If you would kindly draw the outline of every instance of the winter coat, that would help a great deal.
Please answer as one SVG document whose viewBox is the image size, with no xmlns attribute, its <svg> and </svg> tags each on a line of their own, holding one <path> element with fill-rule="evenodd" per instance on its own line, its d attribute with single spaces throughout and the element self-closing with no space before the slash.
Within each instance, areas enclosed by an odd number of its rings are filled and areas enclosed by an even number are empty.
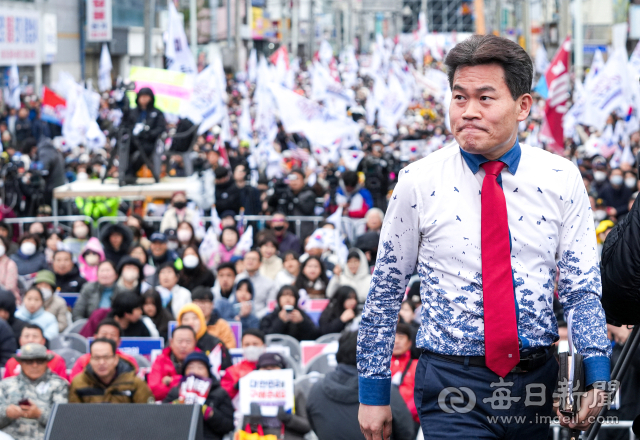
<svg viewBox="0 0 640 440">
<path fill-rule="evenodd" d="M 43 331 L 44 337 L 49 341 L 59 335 L 59 326 L 58 321 L 54 315 L 48 312 L 42 307 L 34 313 L 30 313 L 23 305 L 18 308 L 15 314 L 16 317 L 28 323 L 38 325 Z"/>
<path fill-rule="evenodd" d="M 203 422 L 204 426 L 203 435 L 205 439 L 220 440 L 228 433 L 232 431 L 234 427 L 234 409 L 230 397 L 220 385 L 219 381 L 215 378 L 211 378 L 213 381 L 207 397 L 205 401 L 204 406 L 211 408 L 214 412 L 208 412 L 205 408 L 203 412 Z M 179 403 L 180 389 L 180 384 L 170 390 L 167 396 L 163 399 L 163 403 Z"/>
<path fill-rule="evenodd" d="M 67 314 L 68 312 L 68 307 L 66 301 L 61 297 L 56 294 L 58 293 L 53 293 L 51 297 L 44 301 L 44 306 L 45 310 L 55 316 L 58 323 L 58 328 L 60 333 L 67 328 L 68 324 Z"/>
<path fill-rule="evenodd" d="M 123 110 L 123 125 L 133 130 L 137 123 L 142 123 L 144 127 L 142 131 L 132 139 L 149 155 L 154 151 L 156 141 L 166 129 L 166 121 L 163 112 L 159 110 L 155 107 L 155 97 L 153 91 L 149 88 L 144 87 L 138 91 L 138 95 L 143 94 L 151 95 L 151 100 L 147 106 L 146 110 L 142 110 L 139 105 L 132 109 L 126 104 Z M 132 146 L 131 151 L 135 151 L 136 146 Z M 139 102 L 136 96 L 136 104 Z"/>
<path fill-rule="evenodd" d="M 285 285 L 295 285 L 296 277 L 290 274 L 287 270 L 283 268 L 283 269 L 279 271 L 274 280 L 276 289 L 278 292 L 280 288 Z"/>
<path fill-rule="evenodd" d="M 121 258 L 128 255 L 128 251 L 132 244 L 133 240 L 133 235 L 130 229 L 124 225 L 119 223 L 113 223 L 106 226 L 100 235 L 100 241 L 104 250 L 105 259 L 113 262 L 117 266 Z M 119 250 L 115 250 L 109 241 L 110 235 L 116 231 L 121 233 L 123 237 L 123 240 Z"/>
<path fill-rule="evenodd" d="M 132 364 L 121 358 L 120 357 L 116 370 L 116 375 L 113 380 L 109 385 L 105 385 L 95 376 L 91 364 L 87 365 L 84 371 L 73 379 L 69 391 L 69 403 L 154 403 L 154 398 L 146 382 L 136 376 L 136 369 Z"/>
<path fill-rule="evenodd" d="M 45 182 L 45 192 L 51 194 L 54 188 L 55 188 L 65 184 L 67 180 L 65 172 L 65 161 L 60 151 L 58 151 L 52 143 L 50 139 L 43 139 L 38 143 L 36 160 L 42 164 L 42 172 Z"/>
<path fill-rule="evenodd" d="M 248 360 L 242 360 L 241 362 L 230 367 L 226 370 L 224 375 L 221 380 L 221 385 L 232 399 L 239 393 L 239 383 L 240 379 L 256 369 L 256 362 L 246 361 Z"/>
<path fill-rule="evenodd" d="M 327 374 L 324 378 L 315 383 L 310 392 L 307 401 L 307 413 L 311 427 L 320 440 L 359 440 L 364 439 L 358 422 L 359 400 L 358 371 L 356 366 L 342 364 L 338 364 L 336 370 Z M 396 387 L 391 387 L 391 397 L 390 402 L 393 419 L 392 424 L 392 440 L 411 440 L 415 439 L 414 430 L 414 425 L 409 411 Z"/>
<path fill-rule="evenodd" d="M 48 363 L 48 367 L 51 371 L 67 381 L 69 380 L 66 370 L 66 363 L 64 359 L 59 355 L 53 351 L 47 350 L 47 353 L 53 355 L 53 357 Z M 3 378 L 13 377 L 19 375 L 21 371 L 21 367 L 19 363 L 16 359 L 12 357 L 7 362 L 5 365 L 5 370 Z"/>
<path fill-rule="evenodd" d="M 79 374 L 83 372 L 85 368 L 89 365 L 91 354 L 87 353 L 79 357 L 76 361 L 73 367 L 69 376 L 69 379 L 72 380 Z M 139 368 L 136 359 L 124 353 L 119 350 L 116 350 L 116 354 L 122 359 L 133 365 L 137 374 Z"/>
<path fill-rule="evenodd" d="M 15 317 L 16 308 L 16 302 L 14 297 L 12 293 L 7 290 L 0 289 L 0 309 L 5 310 L 10 314 L 7 321 L 11 328 L 15 337 L 16 347 L 19 346 L 19 340 L 22 330 L 27 323 L 20 319 Z"/>
<path fill-rule="evenodd" d="M 192 270 L 185 267 L 182 271 L 178 284 L 190 291 L 199 286 L 202 286 L 212 288 L 215 282 L 215 276 L 210 270 L 203 266 L 201 271 L 199 266 Z"/>
<path fill-rule="evenodd" d="M 390 367 L 391 371 L 392 383 L 398 386 L 398 389 L 410 412 L 415 422 L 420 423 L 414 399 L 415 376 L 418 360 L 412 359 L 410 350 L 399 356 L 392 356 Z M 402 377 L 404 373 L 404 379 Z"/>
<path fill-rule="evenodd" d="M 147 381 L 152 392 L 156 400 L 160 401 L 164 399 L 172 388 L 179 385 L 182 378 L 182 375 L 177 372 L 181 370 L 182 366 L 177 364 L 177 360 L 174 364 L 174 358 L 171 351 L 171 347 L 165 347 L 160 355 L 157 356 L 151 368 L 151 370 L 147 378 Z M 171 382 L 168 386 L 163 383 L 162 379 L 167 376 L 172 378 Z M 195 351 L 200 351 L 197 347 Z"/>
<path fill-rule="evenodd" d="M 276 255 L 271 256 L 273 257 L 265 258 L 263 259 L 259 270 L 259 273 L 265 277 L 274 280 L 279 272 L 283 269 L 283 262 L 281 258 Z"/>
<path fill-rule="evenodd" d="M 239 189 L 240 193 L 240 204 L 245 210 L 245 215 L 259 215 L 262 209 L 262 204 L 260 198 L 260 191 L 256 188 L 250 185 L 251 184 L 246 184 L 245 186 Z"/>
<path fill-rule="evenodd" d="M 207 332 L 221 340 L 228 350 L 229 349 L 236 348 L 237 344 L 235 337 L 227 321 L 221 318 L 216 310 L 213 310 L 208 323 L 207 324 Z"/>
<path fill-rule="evenodd" d="M 13 330 L 7 321 L 1 318 L 0 319 L 0 367 L 4 367 L 8 360 L 16 353 L 18 346 Z"/>
<path fill-rule="evenodd" d="M 200 228 L 203 228 L 202 222 L 197 212 L 189 208 L 185 208 L 184 213 L 179 215 L 175 207 L 170 207 L 163 215 L 159 231 L 163 233 L 167 230 L 170 229 L 176 230 L 180 222 L 185 221 L 191 224 L 195 232 Z"/>
<path fill-rule="evenodd" d="M 238 303 L 236 302 L 235 295 L 232 295 L 230 299 L 221 298 L 215 302 L 215 309 L 220 315 L 224 319 L 228 321 L 237 321 L 236 317 L 238 316 Z M 252 328 L 256 329 L 260 328 L 260 319 L 255 314 L 255 309 L 253 309 L 251 313 L 248 315 L 239 319 L 242 325 L 242 330 Z M 253 306 L 255 306 L 255 302 L 253 302 Z"/>
<path fill-rule="evenodd" d="M 276 299 L 277 293 L 273 280 L 261 275 L 259 271 L 252 276 L 250 276 L 246 270 L 237 276 L 235 281 L 237 282 L 243 279 L 249 279 L 253 285 L 254 291 L 253 301 L 254 305 L 253 313 L 259 318 L 263 317 L 269 312 L 268 307 L 270 301 L 274 301 Z"/>
<path fill-rule="evenodd" d="M 162 299 L 163 306 L 170 310 L 173 316 L 176 317 L 183 306 L 192 302 L 191 297 L 191 292 L 180 285 L 176 284 L 170 291 L 163 287 L 159 286 L 156 288 Z"/>
<path fill-rule="evenodd" d="M 326 296 L 329 298 L 333 297 L 333 296 L 340 286 L 351 286 L 356 292 L 359 303 L 364 304 L 368 294 L 372 277 L 369 270 L 369 264 L 364 253 L 359 249 L 353 248 L 349 251 L 356 251 L 359 255 L 360 265 L 356 273 L 353 275 L 346 264 L 342 267 L 341 275 L 332 277 L 328 285 L 326 292 Z"/>
<path fill-rule="evenodd" d="M 266 334 L 285 334 L 293 337 L 299 341 L 306 340 L 314 340 L 318 337 L 319 333 L 318 329 L 309 316 L 303 311 L 298 309 L 303 318 L 303 321 L 297 324 L 290 321 L 288 322 L 283 322 L 278 315 L 280 311 L 280 307 L 276 307 L 276 309 L 271 313 L 267 315 L 261 320 L 260 329 Z"/>
<path fill-rule="evenodd" d="M 5 433 L 11 436 L 16 440 L 44 440 L 44 434 L 53 406 L 57 403 L 68 403 L 68 385 L 66 381 L 47 369 L 44 375 L 34 381 L 28 378 L 22 373 L 16 376 L 0 381 L 0 429 Z M 12 419 L 6 416 L 6 410 L 9 405 L 17 405 L 22 399 L 30 399 L 41 409 L 42 415 L 37 420 L 24 418 Z"/>
<path fill-rule="evenodd" d="M 281 238 L 277 237 L 279 254 L 283 255 L 290 251 L 293 251 L 299 254 L 301 253 L 301 248 L 300 239 L 293 232 L 287 231 Z"/>
<path fill-rule="evenodd" d="M 19 250 L 10 256 L 11 260 L 13 260 L 16 264 L 18 269 L 18 273 L 20 276 L 29 275 L 38 272 L 38 271 L 48 269 L 48 263 L 47 265 L 45 254 L 42 252 L 37 251 L 36 253 L 28 257 L 23 255 L 21 251 Z"/>
<path fill-rule="evenodd" d="M 78 257 L 78 262 L 80 275 L 88 282 L 93 282 L 97 281 L 97 275 L 98 265 L 94 266 L 89 266 L 86 261 L 83 254 L 87 251 L 92 251 L 98 254 L 100 258 L 100 262 L 105 261 L 105 255 L 103 247 L 98 238 L 92 236 L 86 244 Z"/>
<path fill-rule="evenodd" d="M 18 276 L 19 274 L 17 264 L 8 255 L 3 255 L 0 259 L 0 287 L 9 291 L 14 295 L 16 301 L 20 304 L 21 300 L 20 291 L 18 285 Z"/>
<path fill-rule="evenodd" d="M 56 280 L 56 286 L 60 292 L 65 293 L 79 293 L 82 287 L 87 281 L 80 275 L 78 267 L 74 263 L 74 265 L 70 272 L 64 275 L 55 274 Z"/>
<path fill-rule="evenodd" d="M 122 337 L 158 337 L 159 335 L 152 321 L 147 316 L 143 316 L 139 321 L 130 323 L 126 329 L 122 329 Z M 91 314 L 86 323 L 79 332 L 80 335 L 87 338 L 91 337 L 96 333 L 98 326 L 103 319 L 108 318 L 114 318 L 110 308 L 102 308 L 96 310 Z"/>
<path fill-rule="evenodd" d="M 94 311 L 98 309 L 101 299 L 102 293 L 105 287 L 96 282 L 86 283 L 81 290 L 79 295 L 74 305 L 72 313 L 73 320 L 76 321 L 79 319 L 88 318 Z M 132 291 L 123 288 L 116 283 L 113 288 L 112 299 L 117 295 L 123 293 L 131 293 Z"/>
<path fill-rule="evenodd" d="M 216 209 L 219 215 L 228 210 L 233 211 L 236 215 L 239 214 L 241 206 L 241 193 L 234 180 L 231 177 L 228 182 L 216 184 L 215 191 Z"/>
</svg>

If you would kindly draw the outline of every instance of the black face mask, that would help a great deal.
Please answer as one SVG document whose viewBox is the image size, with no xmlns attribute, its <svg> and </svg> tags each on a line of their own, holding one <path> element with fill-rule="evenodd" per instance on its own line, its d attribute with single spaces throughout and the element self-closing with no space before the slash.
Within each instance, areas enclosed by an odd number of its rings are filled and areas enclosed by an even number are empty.
<svg viewBox="0 0 640 440">
<path fill-rule="evenodd" d="M 274 230 L 279 232 L 284 230 L 285 228 L 285 226 L 274 226 L 273 228 Z"/>
<path fill-rule="evenodd" d="M 179 201 L 181 202 L 174 202 L 173 205 L 176 209 L 180 210 L 185 208 L 186 206 L 186 202 Z"/>
</svg>

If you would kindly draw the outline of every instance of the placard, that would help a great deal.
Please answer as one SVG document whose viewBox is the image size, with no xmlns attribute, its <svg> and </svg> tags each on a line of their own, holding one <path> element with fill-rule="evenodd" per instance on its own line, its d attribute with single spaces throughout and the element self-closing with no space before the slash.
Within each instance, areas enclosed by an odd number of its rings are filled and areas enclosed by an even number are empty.
<svg viewBox="0 0 640 440">
<path fill-rule="evenodd" d="M 3 7 L 0 13 L 0 64 L 8 66 L 15 62 L 17 66 L 24 65 L 35 65 L 41 62 L 40 14 L 40 12 L 33 10 L 25 10 Z"/>
<path fill-rule="evenodd" d="M 122 337 L 120 345 L 118 348 L 121 352 L 132 356 L 137 355 L 141 355 L 149 358 L 154 350 L 162 350 L 164 347 L 164 339 L 160 337 L 155 338 L 153 337 Z M 87 339 L 88 343 L 87 352 L 89 352 L 90 346 L 94 338 L 91 337 Z"/>
<path fill-rule="evenodd" d="M 250 403 L 257 403 L 261 408 L 261 415 L 267 417 L 273 417 L 277 416 L 279 406 L 283 406 L 285 411 L 291 412 L 294 404 L 294 393 L 293 370 L 289 369 L 283 370 L 270 370 L 254 371 L 240 379 L 240 411 L 245 415 L 250 415 Z"/>
<path fill-rule="evenodd" d="M 75 293 L 58 293 L 58 297 L 59 296 L 64 299 L 70 309 L 74 309 L 73 308 L 79 296 L 79 294 Z"/>
<path fill-rule="evenodd" d="M 110 41 L 112 38 L 112 11 L 111 0 L 87 0 L 87 7 L 86 11 L 87 17 L 87 23 L 86 27 L 87 31 L 87 41 L 92 42 L 97 42 Z"/>
</svg>

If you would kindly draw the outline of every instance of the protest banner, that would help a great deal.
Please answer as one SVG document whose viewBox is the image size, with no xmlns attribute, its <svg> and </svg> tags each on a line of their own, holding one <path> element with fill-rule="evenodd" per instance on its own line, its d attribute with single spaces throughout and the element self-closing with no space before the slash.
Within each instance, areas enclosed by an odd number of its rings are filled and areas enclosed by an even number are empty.
<svg viewBox="0 0 640 440">
<path fill-rule="evenodd" d="M 128 92 L 131 107 L 135 107 L 137 92 L 144 87 L 149 87 L 154 92 L 155 98 L 155 107 L 166 113 L 173 114 L 180 114 L 181 106 L 185 103 L 189 101 L 192 91 L 192 83 L 187 74 L 161 69 L 133 66 L 131 68 L 129 77 L 130 81 L 135 82 L 135 92 Z"/>
<path fill-rule="evenodd" d="M 193 376 L 188 376 L 180 385 L 179 396 L 178 401 L 182 404 L 190 405 L 195 404 L 204 405 L 212 385 L 212 380 L 207 378 L 201 378 Z"/>
<path fill-rule="evenodd" d="M 164 347 L 164 339 L 161 337 L 153 338 L 155 337 L 122 337 L 119 350 L 126 354 L 133 356 L 134 355 L 141 355 L 150 358 L 154 350 L 162 350 Z M 91 343 L 95 338 L 91 337 L 87 339 L 87 347 L 88 353 Z"/>
<path fill-rule="evenodd" d="M 240 379 L 240 410 L 242 414 L 250 415 L 250 404 L 257 403 L 261 408 L 261 414 L 266 417 L 276 417 L 278 412 L 278 407 L 283 406 L 285 411 L 289 412 L 293 411 L 294 399 L 293 370 L 289 369 L 279 370 L 254 371 Z"/>
</svg>

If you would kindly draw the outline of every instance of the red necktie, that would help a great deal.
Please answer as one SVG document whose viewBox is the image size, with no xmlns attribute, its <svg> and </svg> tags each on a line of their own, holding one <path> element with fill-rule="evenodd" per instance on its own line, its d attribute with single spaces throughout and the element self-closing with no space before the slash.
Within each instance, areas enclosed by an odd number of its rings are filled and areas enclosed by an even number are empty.
<svg viewBox="0 0 640 440">
<path fill-rule="evenodd" d="M 487 367 L 503 378 L 511 371 L 520 360 L 511 262 L 509 233 L 506 200 L 502 189 L 497 180 L 505 164 L 498 161 L 490 161 L 481 165 L 486 173 L 482 186 L 481 199 L 482 206 L 481 217 L 481 243 L 485 346 L 485 357 Z"/>
</svg>

